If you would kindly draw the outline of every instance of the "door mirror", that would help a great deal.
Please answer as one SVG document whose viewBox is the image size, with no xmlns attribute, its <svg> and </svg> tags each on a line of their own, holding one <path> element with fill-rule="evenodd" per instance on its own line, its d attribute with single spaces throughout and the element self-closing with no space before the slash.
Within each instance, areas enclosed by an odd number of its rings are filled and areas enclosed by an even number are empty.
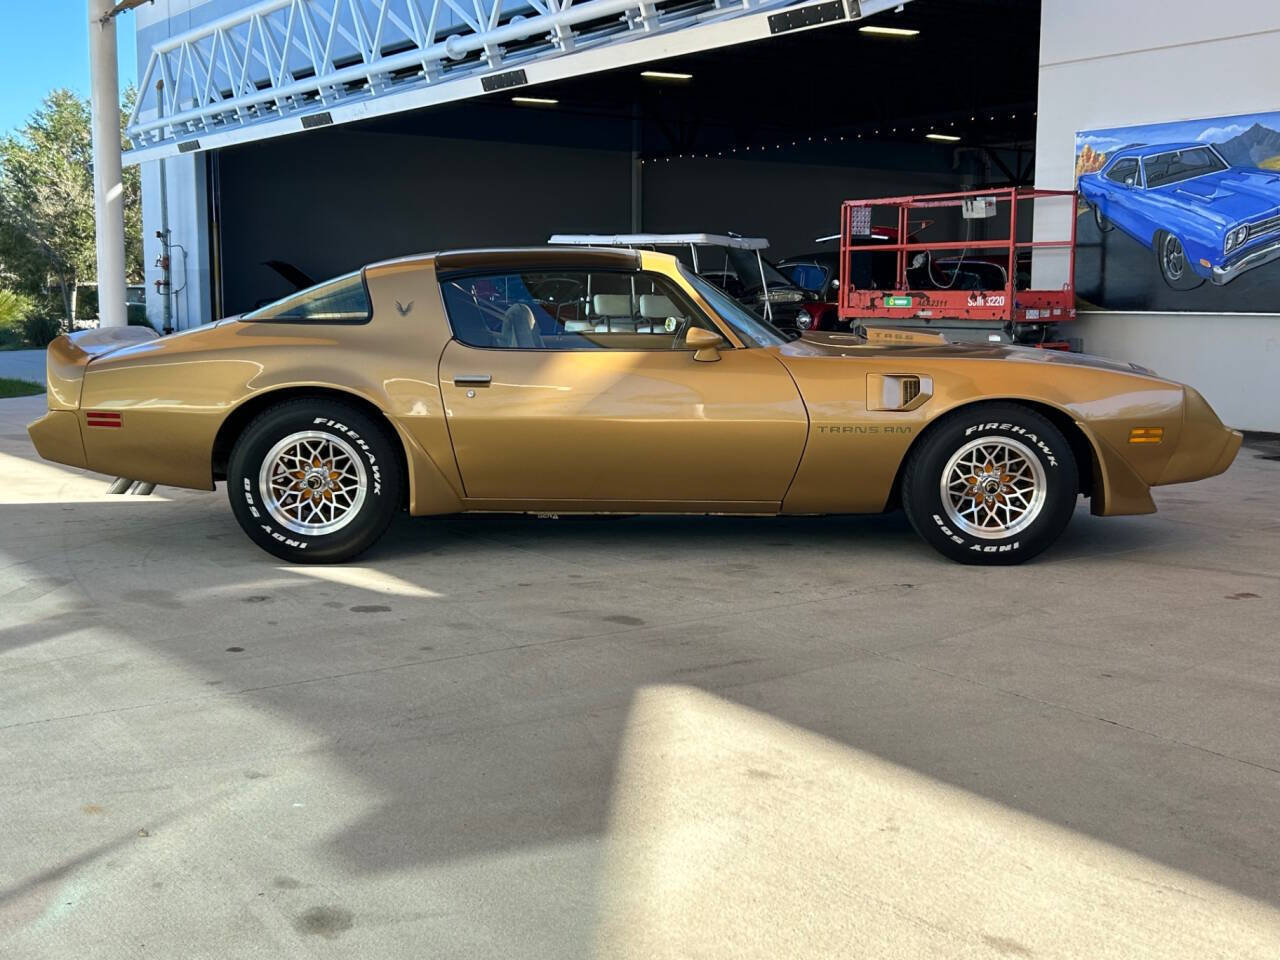
<svg viewBox="0 0 1280 960">
<path fill-rule="evenodd" d="M 686 332 L 685 339 L 686 347 L 694 350 L 694 361 L 719 361 L 719 347 L 724 344 L 723 338 L 717 333 L 701 327 L 692 327 Z"/>
</svg>

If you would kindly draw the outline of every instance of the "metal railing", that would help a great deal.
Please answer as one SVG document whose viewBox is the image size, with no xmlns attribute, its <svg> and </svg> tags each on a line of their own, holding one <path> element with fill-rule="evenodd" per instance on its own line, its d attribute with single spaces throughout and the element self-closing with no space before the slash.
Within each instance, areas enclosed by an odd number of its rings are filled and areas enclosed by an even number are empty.
<svg viewBox="0 0 1280 960">
<path fill-rule="evenodd" d="M 195 138 L 291 117 L 304 117 L 400 91 L 472 79 L 470 87 L 451 99 L 520 87 L 529 82 L 517 69 L 523 65 L 634 39 L 795 5 L 797 0 L 527 0 L 517 9 L 502 0 L 262 0 L 234 13 L 165 40 L 154 47 L 142 78 L 140 98 L 126 128 L 135 156 L 163 145 L 201 149 Z M 835 5 L 839 21 L 889 6 L 888 2 L 844 0 Z M 333 116 L 317 122 L 340 122 Z"/>
</svg>

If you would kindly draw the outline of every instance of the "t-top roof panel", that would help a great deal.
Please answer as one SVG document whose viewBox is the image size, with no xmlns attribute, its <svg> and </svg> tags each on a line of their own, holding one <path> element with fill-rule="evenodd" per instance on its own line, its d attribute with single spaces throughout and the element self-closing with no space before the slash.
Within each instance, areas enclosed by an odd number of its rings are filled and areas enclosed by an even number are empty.
<svg viewBox="0 0 1280 960">
<path fill-rule="evenodd" d="M 504 91 L 519 95 L 541 83 L 702 51 L 865 17 L 900 4 L 895 0 L 532 0 L 516 9 L 502 0 L 262 0 L 154 45 L 143 74 L 138 103 L 126 129 L 133 146 L 124 156 L 129 163 L 274 137 Z"/>
<path fill-rule="evenodd" d="M 758 250 L 769 248 L 769 241 L 764 238 L 756 238 L 725 234 L 693 233 L 669 234 L 646 233 L 642 234 L 557 234 L 550 237 L 548 243 L 555 245 L 610 246 L 646 246 L 659 247 L 714 246 L 735 249 Z"/>
</svg>

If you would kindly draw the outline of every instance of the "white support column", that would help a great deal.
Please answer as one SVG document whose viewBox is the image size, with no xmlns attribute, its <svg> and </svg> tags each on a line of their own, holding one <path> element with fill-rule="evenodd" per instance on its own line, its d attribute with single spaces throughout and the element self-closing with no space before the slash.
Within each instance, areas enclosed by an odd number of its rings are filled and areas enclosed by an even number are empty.
<svg viewBox="0 0 1280 960">
<path fill-rule="evenodd" d="M 97 266 L 100 323 L 104 327 L 127 326 L 125 253 L 121 146 L 120 139 L 120 105 L 115 21 L 106 15 L 114 8 L 114 0 L 88 0 L 89 35 Z"/>
</svg>

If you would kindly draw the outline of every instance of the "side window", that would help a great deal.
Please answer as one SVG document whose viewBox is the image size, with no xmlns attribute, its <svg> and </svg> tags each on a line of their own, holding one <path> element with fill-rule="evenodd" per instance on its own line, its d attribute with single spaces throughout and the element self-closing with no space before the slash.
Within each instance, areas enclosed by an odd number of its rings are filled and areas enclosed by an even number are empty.
<svg viewBox="0 0 1280 960">
<path fill-rule="evenodd" d="M 1138 162 L 1136 158 L 1127 158 L 1116 163 L 1105 175 L 1111 181 L 1121 183 L 1128 181 L 1132 184 L 1136 183 L 1138 170 Z"/>
<path fill-rule="evenodd" d="M 242 319 L 252 321 L 339 323 L 365 323 L 371 318 L 371 304 L 361 274 L 357 272 L 312 287 L 275 302 L 245 315 Z"/>
<path fill-rule="evenodd" d="M 601 271 L 541 270 L 520 273 L 476 275 L 445 279 L 440 285 L 455 338 L 470 346 L 494 348 L 564 350 L 683 350 L 685 334 L 691 326 L 712 326 L 666 278 L 653 274 Z"/>
</svg>

